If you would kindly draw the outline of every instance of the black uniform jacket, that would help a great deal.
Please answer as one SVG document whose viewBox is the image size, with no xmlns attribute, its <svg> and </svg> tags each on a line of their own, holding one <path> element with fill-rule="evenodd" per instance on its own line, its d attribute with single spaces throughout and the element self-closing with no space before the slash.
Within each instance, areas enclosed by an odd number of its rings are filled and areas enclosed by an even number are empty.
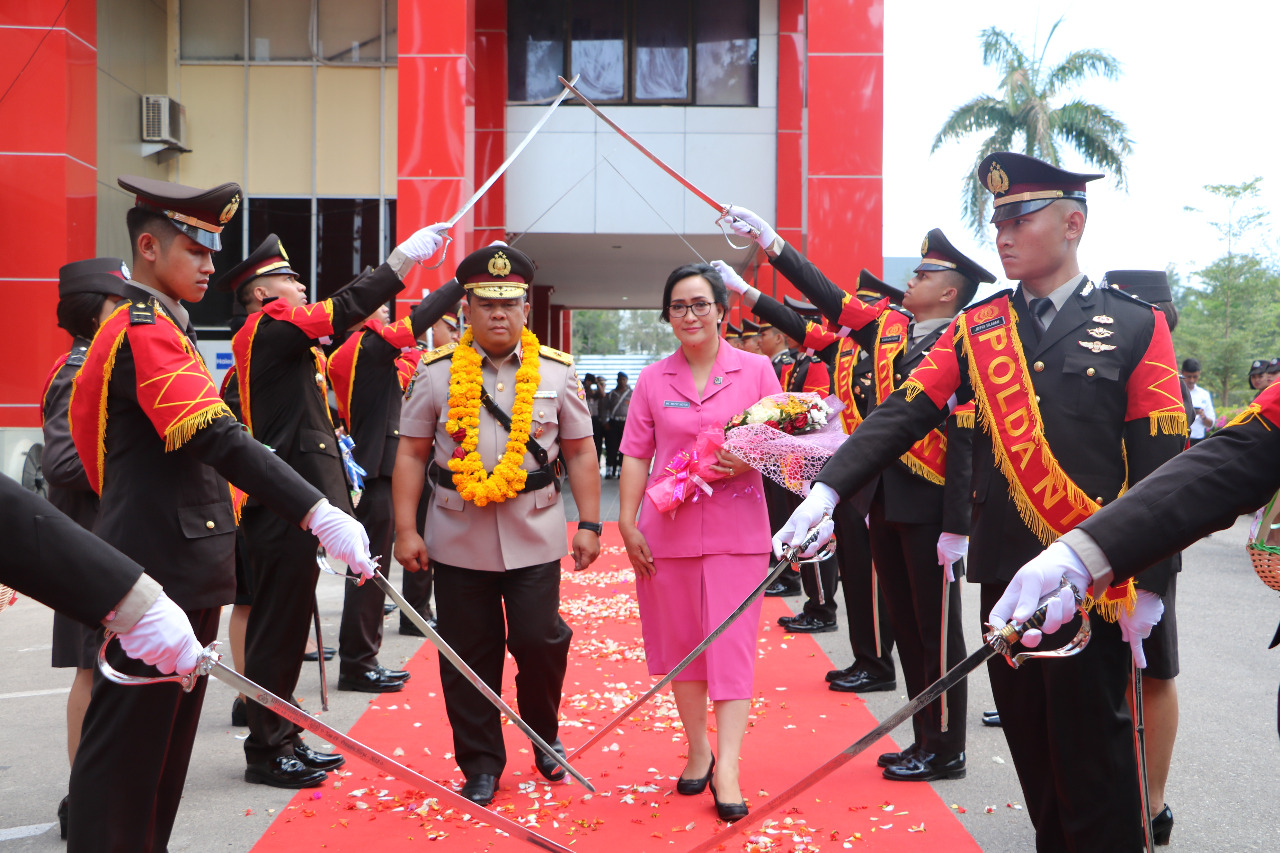
<svg viewBox="0 0 1280 853">
<path fill-rule="evenodd" d="M 866 483 L 876 485 L 883 496 L 886 520 L 897 523 L 940 524 L 945 532 L 967 535 L 970 529 L 971 509 L 970 496 L 972 428 L 961 426 L 953 415 L 943 427 L 947 440 L 945 485 L 935 484 L 916 474 L 898 458 L 881 462 L 881 469 Z M 834 323 L 840 316 L 846 294 L 814 265 L 788 244 L 773 262 L 774 266 Z M 898 358 L 895 367 L 895 385 L 902 383 L 945 330 L 945 326 L 908 345 Z M 874 353 L 877 345 L 875 323 L 854 331 L 852 335 L 867 354 Z M 862 397 L 868 400 L 867 413 L 875 412 L 876 401 L 875 387 L 864 383 Z M 873 376 L 873 356 L 868 354 L 865 377 Z"/>
<path fill-rule="evenodd" d="M 93 532 L 142 565 L 180 607 L 190 611 L 232 603 L 235 591 L 234 558 L 236 523 L 227 480 L 291 522 L 299 524 L 313 506 L 324 497 L 248 434 L 239 421 L 229 415 L 215 418 L 200 428 L 179 448 L 170 452 L 138 400 L 138 380 L 133 357 L 127 337 L 117 351 L 108 389 L 103 480 L 100 512 Z M 151 304 L 157 312 L 167 310 L 143 290 L 126 287 L 127 298 Z"/>
<path fill-rule="evenodd" d="M 351 512 L 350 498 L 323 384 L 324 379 L 312 349 L 327 332 L 314 336 L 288 320 L 265 316 L 257 323 L 250 353 L 249 405 L 253 410 L 243 413 L 256 439 L 273 449 L 277 456 L 323 493 L 333 505 Z M 332 330 L 342 330 L 367 317 L 404 287 L 396 273 L 385 264 L 363 275 L 330 297 Z"/>
<path fill-rule="evenodd" d="M 0 526 L 5 532 L 5 547 L 0 550 L 0 582 L 90 626 L 96 626 L 128 593 L 143 572 L 142 567 L 86 530 L 46 501 L 6 476 L 0 475 Z"/>
<path fill-rule="evenodd" d="M 772 324 L 786 335 L 796 341 L 805 341 L 807 329 L 807 321 L 793 309 L 765 294 L 761 293 L 752 309 L 754 313 Z M 784 385 L 784 391 L 795 393 L 803 391 L 808 383 L 811 370 L 824 370 L 829 378 L 828 361 L 835 356 L 833 351 L 827 360 L 814 353 L 802 352 L 788 352 L 787 357 L 794 366 L 789 372 L 784 370 L 780 372 L 779 379 L 783 378 L 782 373 L 786 373 L 787 381 Z M 825 349 L 831 351 L 836 350 L 836 345 L 831 345 Z M 775 361 L 775 370 L 779 364 Z M 829 388 L 826 393 L 831 393 Z"/>
<path fill-rule="evenodd" d="M 92 529 L 97 515 L 99 504 L 98 495 L 93 491 L 72 439 L 67 415 L 72 389 L 72 380 L 82 364 L 90 341 L 76 337 L 67 356 L 55 370 L 49 380 L 42 399 L 43 443 L 41 462 L 43 476 L 48 488 L 48 501 L 86 529 Z"/>
<path fill-rule="evenodd" d="M 398 381 L 396 360 L 402 352 L 371 329 L 361 329 L 354 333 L 361 336 L 359 355 L 355 363 L 346 427 L 355 444 L 354 455 L 356 462 L 365 470 L 368 477 L 391 476 L 397 451 L 400 417 L 403 395 Z M 457 304 L 464 294 L 464 288 L 454 279 L 425 297 L 411 312 L 408 318 L 414 338 L 422 334 Z"/>
<path fill-rule="evenodd" d="M 1147 416 L 1126 419 L 1130 395 L 1143 389 L 1129 389 L 1129 379 L 1142 364 L 1156 332 L 1153 307 L 1113 289 L 1098 289 L 1084 278 L 1037 343 L 1022 292 L 1010 297 L 1047 440 L 1063 470 L 1088 495 L 1105 504 L 1115 500 L 1127 482 L 1137 482 L 1178 453 L 1185 443 L 1185 436 L 1152 430 Z M 995 459 L 992 439 L 984 436 L 973 441 L 973 516 L 968 575 L 973 582 L 1006 582 L 1023 564 L 1045 546 L 1023 520 Z M 938 407 L 925 392 L 909 400 L 901 389 L 878 407 L 815 478 L 846 495 L 870 480 L 887 459 L 895 458 L 948 415 L 946 403 Z M 958 404 L 974 399 L 962 345 L 954 344 L 959 367 L 959 386 L 953 391 Z M 1091 327 L 1108 329 L 1114 333 L 1104 339 L 1115 348 L 1095 353 L 1081 344 L 1095 340 L 1085 332 Z M 1145 587 L 1163 594 L 1171 568 L 1166 562 Z M 990 300 L 966 308 L 966 315 Z"/>
</svg>

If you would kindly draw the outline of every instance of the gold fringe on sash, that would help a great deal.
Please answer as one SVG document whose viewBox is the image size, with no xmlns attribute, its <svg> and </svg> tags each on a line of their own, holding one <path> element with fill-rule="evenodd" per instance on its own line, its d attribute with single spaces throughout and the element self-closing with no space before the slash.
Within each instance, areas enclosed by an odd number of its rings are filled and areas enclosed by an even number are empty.
<svg viewBox="0 0 1280 853">
<path fill-rule="evenodd" d="M 127 336 L 128 326 L 124 326 L 120 330 L 119 334 L 112 343 L 105 360 L 101 381 L 100 402 L 98 417 L 97 444 L 97 483 L 93 484 L 98 494 L 101 495 L 105 476 L 105 434 L 107 418 L 108 398 L 108 388 L 119 348 Z M 67 423 L 70 430 L 70 416 Z"/>
<path fill-rule="evenodd" d="M 165 452 L 171 452 L 180 448 L 195 435 L 198 430 L 208 425 L 220 417 L 234 417 L 229 407 L 223 402 L 219 401 L 170 425 L 165 434 Z"/>
<path fill-rule="evenodd" d="M 912 402 L 918 394 L 924 391 L 924 386 L 917 380 L 908 378 L 898 389 L 904 393 L 906 402 Z"/>
<path fill-rule="evenodd" d="M 1189 429 L 1184 411 L 1179 410 L 1175 412 L 1169 411 L 1152 412 L 1149 416 L 1150 422 L 1150 435 L 1154 437 L 1158 430 L 1167 435 L 1185 436 L 1189 435 Z"/>
<path fill-rule="evenodd" d="M 955 415 L 956 421 L 959 427 L 971 429 L 975 428 L 975 411 L 966 411 Z"/>
<path fill-rule="evenodd" d="M 922 463 L 909 453 L 905 453 L 900 457 L 900 461 L 904 463 L 915 474 L 937 485 L 945 485 L 945 478 L 939 475 L 934 471 Z"/>
<path fill-rule="evenodd" d="M 1266 418 L 1261 415 L 1261 406 L 1255 403 L 1252 403 L 1234 417 L 1231 421 L 1226 424 L 1226 427 L 1232 427 L 1246 423 L 1255 418 L 1261 421 L 1266 428 L 1270 431 L 1271 427 Z"/>
<path fill-rule="evenodd" d="M 1126 592 L 1123 598 L 1112 599 L 1087 597 L 1084 605 L 1086 612 L 1093 612 L 1099 615 L 1106 621 L 1113 623 L 1117 621 L 1122 607 L 1127 613 L 1132 614 L 1136 605 L 1137 591 L 1133 579 L 1128 579 L 1122 587 L 1109 587 L 1108 590 L 1117 589 L 1122 589 Z"/>
</svg>

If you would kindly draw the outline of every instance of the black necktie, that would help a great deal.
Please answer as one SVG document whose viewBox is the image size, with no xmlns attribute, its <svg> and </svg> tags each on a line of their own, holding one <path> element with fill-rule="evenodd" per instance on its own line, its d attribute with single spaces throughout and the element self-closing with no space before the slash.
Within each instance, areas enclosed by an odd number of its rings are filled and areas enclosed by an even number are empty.
<svg viewBox="0 0 1280 853">
<path fill-rule="evenodd" d="M 1041 337 L 1047 329 L 1048 324 L 1045 320 L 1046 314 L 1054 306 L 1050 298 L 1035 298 L 1031 299 L 1028 306 L 1033 320 L 1033 324 L 1037 334 L 1037 338 Z"/>
<path fill-rule="evenodd" d="M 198 340 L 194 324 L 189 324 L 185 330 L 185 334 L 189 339 L 193 345 L 197 344 Z"/>
</svg>

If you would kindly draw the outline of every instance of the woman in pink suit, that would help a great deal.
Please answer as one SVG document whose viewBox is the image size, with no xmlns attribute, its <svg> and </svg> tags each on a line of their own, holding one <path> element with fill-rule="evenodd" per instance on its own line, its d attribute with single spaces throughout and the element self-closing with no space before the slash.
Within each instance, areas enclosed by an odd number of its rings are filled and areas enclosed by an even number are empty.
<svg viewBox="0 0 1280 853">
<path fill-rule="evenodd" d="M 728 293 L 718 273 L 708 264 L 690 264 L 672 271 L 664 287 L 662 315 L 681 344 L 676 353 L 643 369 L 636 384 L 621 445 L 620 528 L 636 576 L 643 635 L 650 674 L 666 674 L 715 628 L 768 573 L 770 530 L 760 474 L 731 454 L 721 452 L 717 468 L 726 478 L 711 482 L 712 493 L 681 505 L 674 516 L 656 511 L 644 492 L 676 453 L 692 448 L 698 434 L 709 427 L 721 427 L 733 416 L 781 388 L 768 358 L 732 348 L 718 334 L 728 308 Z M 738 758 L 748 719 L 760 608 L 759 600 L 671 684 L 688 741 L 688 761 L 676 788 L 680 794 L 699 794 L 710 785 L 719 817 L 730 822 L 748 814 L 738 780 Z M 720 760 L 716 763 L 707 734 L 707 697 L 715 704 Z"/>
</svg>

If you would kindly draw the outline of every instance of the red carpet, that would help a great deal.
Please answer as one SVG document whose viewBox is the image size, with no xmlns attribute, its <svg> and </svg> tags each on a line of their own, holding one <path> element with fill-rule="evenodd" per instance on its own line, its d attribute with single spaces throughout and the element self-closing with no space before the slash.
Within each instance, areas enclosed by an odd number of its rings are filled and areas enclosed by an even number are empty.
<svg viewBox="0 0 1280 853">
<path fill-rule="evenodd" d="M 567 847 L 588 851 L 684 851 L 719 830 L 710 795 L 687 797 L 674 794 L 675 779 L 683 768 L 681 725 L 667 690 L 574 763 L 598 788 L 594 796 L 572 781 L 549 784 L 534 770 L 530 744 L 514 726 L 506 726 L 508 763 L 493 807 Z M 775 620 L 789 611 L 781 601 L 766 598 L 760 638 L 753 717 L 744 746 L 740 778 L 749 803 L 763 801 L 864 734 L 876 723 L 858 697 L 827 691 L 822 677 L 832 664 L 809 636 L 784 634 Z M 732 850 L 773 852 L 825 850 L 978 851 L 978 846 L 928 784 L 887 783 L 873 763 L 878 753 L 898 748 L 886 739 L 783 811 L 733 841 Z M 353 758 L 325 787 L 298 793 L 253 849 L 259 853 L 305 851 L 420 850 L 425 841 L 438 851 L 516 850 L 525 846 L 479 825 L 485 810 L 477 807 L 470 816 L 423 806 L 423 796 Z M 644 666 L 631 571 L 615 524 L 606 524 L 605 552 L 590 571 L 564 574 L 561 612 L 575 631 L 562 708 L 561 737 L 570 753 L 592 727 L 603 723 L 653 683 Z M 445 785 L 461 784 L 441 696 L 436 651 L 426 642 L 409 666 L 415 676 L 403 692 L 375 698 L 349 734 Z M 514 664 L 508 659 L 503 698 L 514 705 Z"/>
</svg>

